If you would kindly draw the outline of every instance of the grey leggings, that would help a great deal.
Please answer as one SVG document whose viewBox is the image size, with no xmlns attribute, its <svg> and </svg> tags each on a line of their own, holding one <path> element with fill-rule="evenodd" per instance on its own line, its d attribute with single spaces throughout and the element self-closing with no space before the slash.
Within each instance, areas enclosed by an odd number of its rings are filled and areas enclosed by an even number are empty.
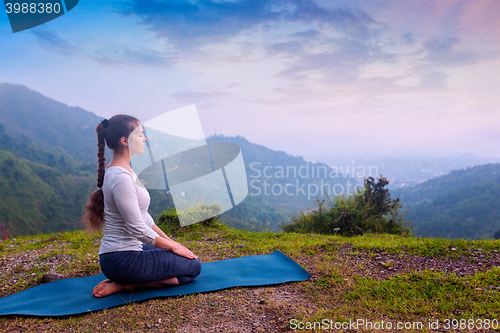
<svg viewBox="0 0 500 333">
<path fill-rule="evenodd" d="M 104 275 L 112 281 L 124 284 L 142 284 L 177 277 L 179 284 L 184 284 L 189 282 L 200 274 L 201 266 L 199 259 L 189 259 L 175 254 L 168 250 L 161 249 L 143 244 L 143 251 L 122 251 L 106 253 L 99 255 L 101 269 Z"/>
</svg>

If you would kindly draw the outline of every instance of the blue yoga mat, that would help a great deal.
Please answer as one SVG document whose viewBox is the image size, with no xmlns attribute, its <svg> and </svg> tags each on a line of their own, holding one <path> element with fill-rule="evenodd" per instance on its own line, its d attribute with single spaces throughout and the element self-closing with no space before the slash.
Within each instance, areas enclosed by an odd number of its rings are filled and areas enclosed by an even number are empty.
<svg viewBox="0 0 500 333">
<path fill-rule="evenodd" d="M 102 274 L 88 277 L 63 279 L 28 289 L 15 294 L 0 298 L 0 315 L 62 316 L 77 314 L 114 307 L 128 303 L 149 299 L 198 293 L 218 290 L 241 286 L 263 286 L 295 281 L 302 281 L 308 279 L 311 275 L 294 261 L 279 251 L 266 255 L 256 255 L 230 259 L 209 263 L 203 263 L 200 275 L 190 283 L 184 285 L 152 289 L 138 289 L 131 291 L 124 291 L 101 298 L 94 298 L 91 291 L 101 281 L 107 278 Z"/>
</svg>

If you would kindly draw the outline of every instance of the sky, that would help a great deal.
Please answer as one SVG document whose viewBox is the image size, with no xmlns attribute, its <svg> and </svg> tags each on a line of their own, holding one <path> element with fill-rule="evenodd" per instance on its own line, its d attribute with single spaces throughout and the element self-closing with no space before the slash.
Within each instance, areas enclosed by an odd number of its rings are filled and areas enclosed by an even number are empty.
<svg viewBox="0 0 500 333">
<path fill-rule="evenodd" d="M 392 156 L 445 157 L 474 153 L 483 156 L 500 157 L 500 0 L 425 0 L 411 1 L 389 0 L 342 1 L 326 0 L 230 0 L 167 0 L 89 1 L 81 0 L 73 10 L 54 20 L 28 30 L 12 33 L 7 15 L 0 3 L 0 82 L 21 84 L 46 96 L 71 106 L 78 106 L 105 118 L 120 113 L 132 114 L 143 121 L 172 110 L 195 103 L 206 137 L 215 133 L 231 136 L 241 135 L 251 142 L 312 160 L 332 163 L 337 157 L 355 158 Z"/>
</svg>

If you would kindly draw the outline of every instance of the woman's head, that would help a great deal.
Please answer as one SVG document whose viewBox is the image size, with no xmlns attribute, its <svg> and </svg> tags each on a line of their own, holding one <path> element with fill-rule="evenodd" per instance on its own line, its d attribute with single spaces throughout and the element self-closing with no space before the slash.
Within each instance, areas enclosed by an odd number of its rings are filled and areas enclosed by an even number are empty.
<svg viewBox="0 0 500 333">
<path fill-rule="evenodd" d="M 103 121 L 97 125 L 96 130 L 98 137 L 98 141 L 100 135 L 105 140 L 106 144 L 109 148 L 115 152 L 120 151 L 125 147 L 122 138 L 128 138 L 131 133 L 140 125 L 140 121 L 136 118 L 128 115 L 119 114 L 112 117 L 108 121 Z"/>
<path fill-rule="evenodd" d="M 129 137 L 133 131 L 139 127 L 140 123 L 137 118 L 127 115 L 120 114 L 112 117 L 108 120 L 103 120 L 96 126 L 98 151 L 97 153 L 98 161 L 97 184 L 98 190 L 91 194 L 90 199 L 86 206 L 86 212 L 83 218 L 83 222 L 90 230 L 99 230 L 102 226 L 104 215 L 104 205 L 102 188 L 106 169 L 105 162 L 105 144 L 115 153 L 121 153 L 127 149 Z"/>
</svg>

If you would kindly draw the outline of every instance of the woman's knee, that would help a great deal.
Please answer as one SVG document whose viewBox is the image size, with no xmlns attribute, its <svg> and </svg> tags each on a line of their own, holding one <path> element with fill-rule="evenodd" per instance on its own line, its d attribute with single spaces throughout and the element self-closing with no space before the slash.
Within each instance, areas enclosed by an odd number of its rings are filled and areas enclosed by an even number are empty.
<svg viewBox="0 0 500 333">
<path fill-rule="evenodd" d="M 199 259 L 194 259 L 193 266 L 193 278 L 197 277 L 201 272 L 201 263 Z"/>
</svg>

